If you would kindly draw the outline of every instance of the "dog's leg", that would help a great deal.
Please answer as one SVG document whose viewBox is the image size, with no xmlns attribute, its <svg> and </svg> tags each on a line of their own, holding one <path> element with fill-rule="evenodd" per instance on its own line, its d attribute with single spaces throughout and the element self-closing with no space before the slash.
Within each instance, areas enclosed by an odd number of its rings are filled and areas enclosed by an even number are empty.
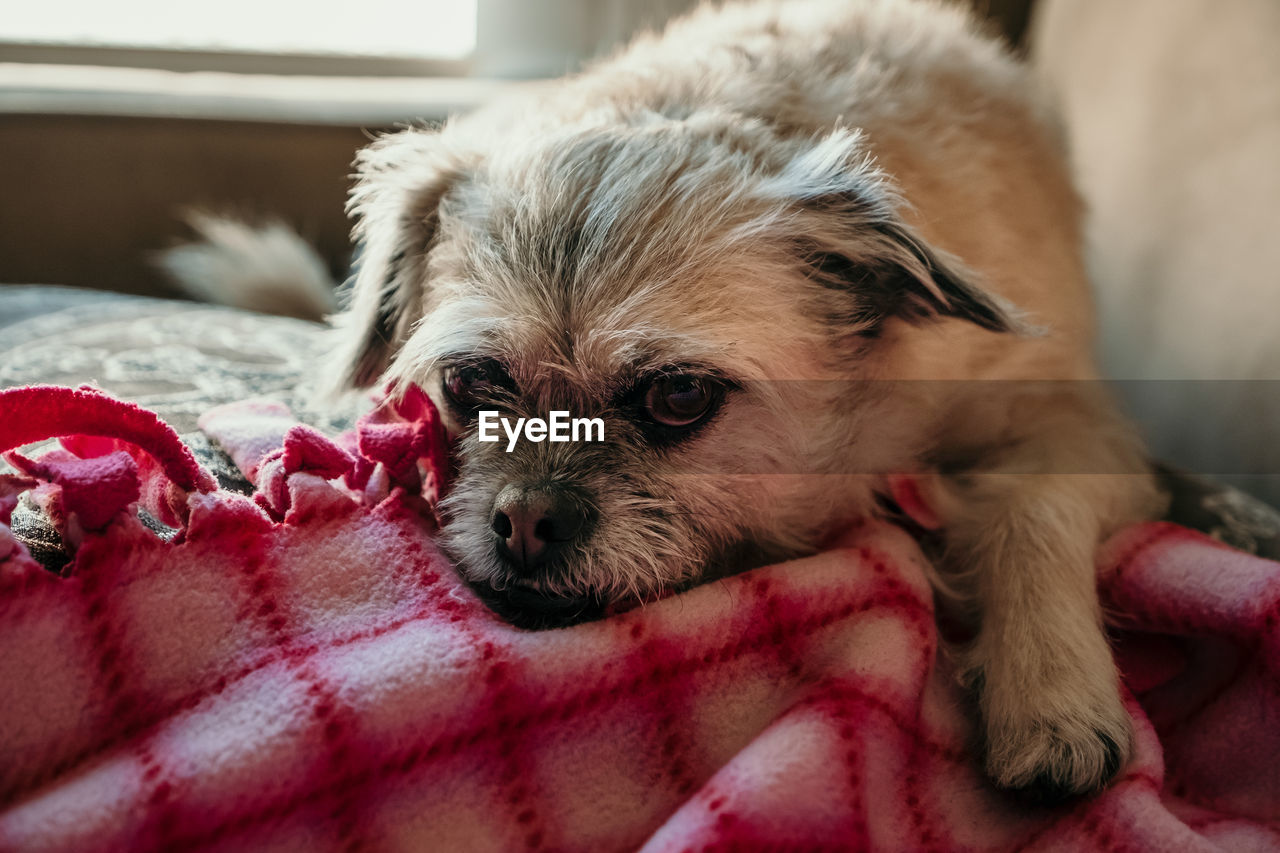
<svg viewBox="0 0 1280 853">
<path fill-rule="evenodd" d="M 1117 671 L 1103 629 L 1095 582 L 1094 555 L 1099 540 L 1117 527 L 1152 513 L 1159 498 L 1140 451 L 1113 417 L 1064 416 L 1059 408 L 1050 419 L 1031 418 L 1041 427 L 983 470 L 950 479 L 946 488 L 947 563 L 958 569 L 963 588 L 974 597 L 981 619 L 979 633 L 964 657 L 963 676 L 977 694 L 984 728 L 987 772 L 998 786 L 1022 791 L 1039 800 L 1055 800 L 1092 791 L 1107 783 L 1129 758 L 1131 723 L 1120 697 Z"/>
</svg>

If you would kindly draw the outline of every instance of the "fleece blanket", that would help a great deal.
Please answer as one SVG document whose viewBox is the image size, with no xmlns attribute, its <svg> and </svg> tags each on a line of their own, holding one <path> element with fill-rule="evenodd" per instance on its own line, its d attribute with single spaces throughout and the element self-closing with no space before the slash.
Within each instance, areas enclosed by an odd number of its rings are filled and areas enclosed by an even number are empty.
<svg viewBox="0 0 1280 853">
<path fill-rule="evenodd" d="M 0 392 L 0 449 L 60 434 L 63 445 L 36 458 L 7 453 L 18 474 L 0 478 L 0 522 L 8 522 L 21 492 L 56 521 L 72 558 L 62 577 L 36 564 L 7 526 L 0 525 L 0 851 L 331 850 L 429 851 L 1280 850 L 1280 564 L 1236 552 L 1200 534 L 1164 523 L 1134 527 L 1104 545 L 1098 569 L 1136 731 L 1136 756 L 1112 786 L 1098 796 L 1054 808 L 1031 808 L 990 789 L 975 759 L 971 713 L 938 642 L 921 551 L 905 531 L 883 523 L 864 523 L 819 556 L 752 571 L 589 624 L 544 632 L 517 631 L 490 613 L 458 578 L 432 544 L 434 497 L 447 486 L 444 439 L 426 397 L 414 394 L 376 410 L 351 434 L 332 439 L 295 423 L 281 406 L 258 402 L 209 413 L 203 424 L 257 486 L 251 497 L 222 490 L 155 416 L 91 390 L 44 387 Z"/>
</svg>

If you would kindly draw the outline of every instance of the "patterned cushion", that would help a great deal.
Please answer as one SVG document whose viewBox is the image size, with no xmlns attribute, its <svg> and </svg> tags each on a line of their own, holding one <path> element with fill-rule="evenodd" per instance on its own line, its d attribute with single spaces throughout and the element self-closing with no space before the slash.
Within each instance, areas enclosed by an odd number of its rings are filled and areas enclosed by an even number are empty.
<svg viewBox="0 0 1280 853">
<path fill-rule="evenodd" d="M 315 324 L 188 302 L 145 298 L 70 288 L 35 286 L 0 286 L 0 387 L 30 384 L 93 385 L 152 410 L 181 433 L 195 430 L 197 416 L 214 405 L 263 395 L 284 402 L 302 422 L 329 429 L 349 428 L 359 401 L 328 408 L 313 390 L 317 377 L 307 369 L 318 363 L 326 348 L 324 331 Z"/>
</svg>

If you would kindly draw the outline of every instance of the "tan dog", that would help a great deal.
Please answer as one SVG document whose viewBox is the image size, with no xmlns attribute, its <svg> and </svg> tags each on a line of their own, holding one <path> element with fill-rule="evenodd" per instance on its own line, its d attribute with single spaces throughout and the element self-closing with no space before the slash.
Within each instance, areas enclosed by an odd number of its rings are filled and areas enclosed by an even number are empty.
<svg viewBox="0 0 1280 853">
<path fill-rule="evenodd" d="M 587 617 L 606 604 L 814 550 L 839 525 L 876 510 L 889 471 L 931 472 L 947 538 L 938 583 L 981 619 L 962 666 L 980 707 L 988 772 L 998 785 L 1054 798 L 1094 790 L 1128 758 L 1130 731 L 1095 592 L 1093 553 L 1100 536 L 1152 512 L 1157 500 L 1140 448 L 1093 383 L 1091 302 L 1080 256 L 1079 209 L 1052 124 L 1019 66 L 954 8 L 905 0 L 765 3 L 703 10 L 582 74 L 432 130 L 410 130 L 382 138 L 361 153 L 352 203 L 363 253 L 348 308 L 339 318 L 341 368 L 350 386 L 390 380 L 422 384 L 441 407 L 457 440 L 458 476 L 446 506 L 445 542 L 465 576 L 515 620 L 535 626 Z M 526 419 L 562 410 L 605 422 L 603 442 L 480 442 L 475 415 L 485 408 Z"/>
</svg>

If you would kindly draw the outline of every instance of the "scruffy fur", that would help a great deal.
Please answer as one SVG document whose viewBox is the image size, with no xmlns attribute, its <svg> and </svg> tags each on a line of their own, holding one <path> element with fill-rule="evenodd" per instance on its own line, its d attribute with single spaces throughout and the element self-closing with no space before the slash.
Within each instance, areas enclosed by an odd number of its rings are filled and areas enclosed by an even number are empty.
<svg viewBox="0 0 1280 853">
<path fill-rule="evenodd" d="M 1094 383 L 1092 304 L 1080 256 L 1079 209 L 1055 132 L 1020 67 L 955 8 L 911 0 L 830 0 L 706 8 L 575 77 L 535 89 L 434 130 L 412 129 L 383 137 L 361 152 L 352 204 L 362 256 L 348 306 L 339 317 L 339 367 L 348 385 L 418 382 L 445 411 L 457 443 L 457 476 L 444 508 L 444 541 L 468 580 L 519 610 L 533 601 L 563 618 L 769 560 L 808 553 L 847 521 L 875 512 L 889 472 L 920 472 L 946 526 L 938 587 L 977 617 L 977 638 L 962 651 L 962 669 L 982 716 L 987 771 L 997 785 L 1057 798 L 1105 785 L 1128 758 L 1131 734 L 1097 601 L 1092 556 L 1100 536 L 1153 512 L 1158 502 L 1140 447 Z M 449 365 L 490 358 L 507 370 L 513 387 L 491 402 L 514 418 L 561 409 L 607 422 L 603 444 L 484 444 L 441 390 Z M 495 548 L 494 501 L 507 487 L 560 489 L 589 510 L 593 526 L 558 563 L 519 578 Z M 729 389 L 716 416 L 682 441 L 657 446 L 637 419 L 628 387 L 674 369 L 719 376 Z"/>
</svg>

